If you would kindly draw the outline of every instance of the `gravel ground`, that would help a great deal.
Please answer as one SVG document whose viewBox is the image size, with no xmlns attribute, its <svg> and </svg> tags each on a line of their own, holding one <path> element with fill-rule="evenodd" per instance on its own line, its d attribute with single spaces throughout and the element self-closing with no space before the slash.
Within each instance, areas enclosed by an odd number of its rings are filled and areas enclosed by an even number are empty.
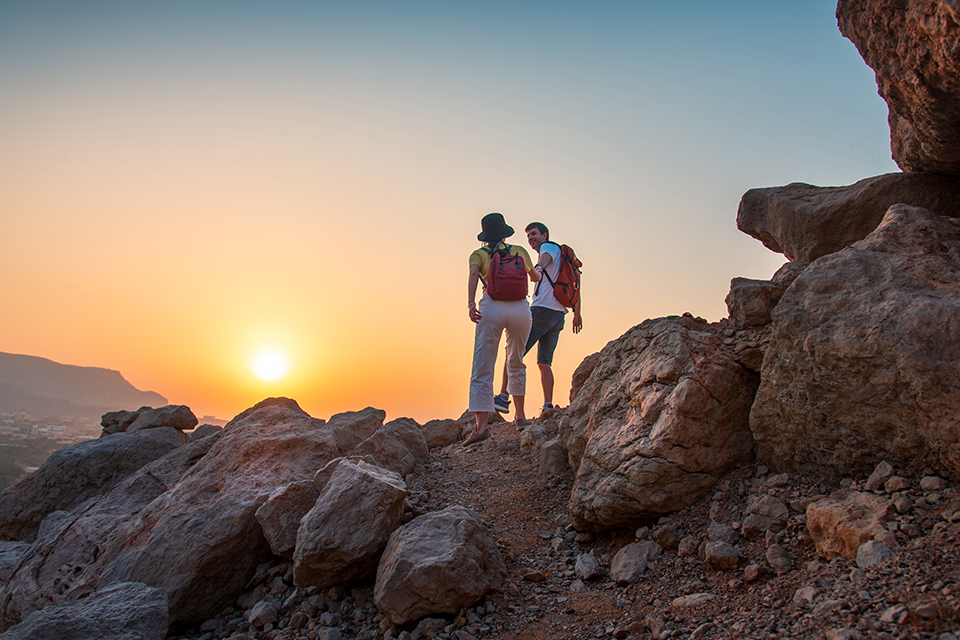
<svg viewBox="0 0 960 640">
<path fill-rule="evenodd" d="M 960 494 L 954 485 L 926 493 L 919 488 L 919 478 L 908 478 L 910 487 L 898 493 L 914 504 L 891 523 L 889 541 L 898 555 L 866 570 L 845 559 L 820 560 L 805 526 L 805 507 L 811 500 L 836 490 L 807 478 L 782 475 L 754 465 L 739 468 L 722 478 L 714 495 L 668 518 L 638 524 L 638 528 L 594 534 L 573 531 L 566 508 L 574 477 L 569 470 L 552 479 L 541 478 L 535 454 L 522 452 L 518 430 L 507 422 L 492 425 L 493 438 L 466 449 L 457 444 L 432 450 L 423 470 L 408 477 L 410 517 L 459 503 L 477 512 L 500 543 L 509 571 L 504 587 L 456 617 L 430 618 L 403 628 L 393 627 L 372 603 L 372 583 L 300 592 L 293 587 L 289 562 L 264 565 L 236 606 L 181 636 L 185 640 L 243 639 L 284 640 L 408 639 L 431 638 L 466 640 L 485 638 L 542 640 L 604 638 L 934 638 L 952 640 L 960 637 Z M 735 542 L 741 560 L 736 568 L 715 571 L 700 558 L 711 520 L 740 528 L 750 497 L 762 494 L 775 496 L 791 507 L 784 530 Z M 638 540 L 655 540 L 664 547 L 660 556 L 635 583 L 620 587 L 607 576 L 611 559 L 622 546 Z M 577 559 L 588 553 L 599 561 L 601 576 L 587 580 L 578 570 Z M 787 563 L 766 559 L 772 545 L 786 550 Z M 862 490 L 865 477 L 845 480 L 844 486 Z M 544 422 L 555 430 L 560 411 Z"/>
</svg>

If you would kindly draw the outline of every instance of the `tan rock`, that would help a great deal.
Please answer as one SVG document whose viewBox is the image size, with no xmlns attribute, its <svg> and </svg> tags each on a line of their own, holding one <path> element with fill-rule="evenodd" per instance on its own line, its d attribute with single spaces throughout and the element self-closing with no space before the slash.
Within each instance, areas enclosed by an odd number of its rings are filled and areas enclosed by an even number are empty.
<svg viewBox="0 0 960 640">
<path fill-rule="evenodd" d="M 506 567 L 495 540 L 471 510 L 457 505 L 421 516 L 396 530 L 391 536 L 378 568 L 374 596 L 377 607 L 396 625 L 404 624 L 430 614 L 455 613 L 476 603 L 489 591 L 500 586 L 506 574 Z"/>
<path fill-rule="evenodd" d="M 960 7 L 953 1 L 929 0 L 905 0 L 894 5 L 884 0 L 839 0 L 837 7 L 837 17 L 841 32 L 855 44 L 864 60 L 875 72 L 879 92 L 888 104 L 893 158 L 904 171 L 932 171 L 949 174 L 960 174 L 960 123 L 956 115 L 960 110 L 960 56 L 956 54 L 957 27 L 960 22 Z"/>
<path fill-rule="evenodd" d="M 311 586 L 325 588 L 337 584 L 345 584 L 374 574 L 380 557 L 391 534 L 401 524 L 404 500 L 407 495 L 406 484 L 397 473 L 359 461 L 343 460 L 336 468 L 314 505 L 303 517 L 296 535 L 296 548 L 294 554 L 294 584 L 303 590 Z"/>
<path fill-rule="evenodd" d="M 879 225 L 890 206 L 901 203 L 928 209 L 943 215 L 960 217 L 960 178 L 935 174 L 892 173 L 864 179 L 852 185 L 839 187 L 820 187 L 799 182 L 784 186 L 748 190 L 742 197 L 737 216 L 737 225 L 740 230 L 759 240 L 768 248 L 800 263 L 810 263 L 818 258 L 840 250 L 864 238 Z"/>
<path fill-rule="evenodd" d="M 718 331 L 719 326 L 689 318 L 660 318 L 642 323 L 605 347 L 594 370 L 560 422 L 560 434 L 569 451 L 570 462 L 577 474 L 569 508 L 578 531 L 627 525 L 641 518 L 672 513 L 702 497 L 729 468 L 753 457 L 753 441 L 745 423 L 757 381 L 756 374 L 744 368 Z"/>
<path fill-rule="evenodd" d="M 288 484 L 274 491 L 257 510 L 255 514 L 273 554 L 289 559 L 293 558 L 297 532 L 301 520 L 315 504 L 319 493 L 312 480 L 308 480 Z"/>
<path fill-rule="evenodd" d="M 893 507 L 890 500 L 872 494 L 847 490 L 842 490 L 810 504 L 806 512 L 806 525 L 819 555 L 827 560 L 838 556 L 855 561 L 860 545 L 872 539 L 885 528 L 884 524 L 891 519 Z"/>
<path fill-rule="evenodd" d="M 347 453 L 372 435 L 383 426 L 386 414 L 384 410 L 368 407 L 360 411 L 351 411 L 335 414 L 327 422 L 328 428 L 333 432 L 341 453 Z"/>
<path fill-rule="evenodd" d="M 411 418 L 399 418 L 384 425 L 350 452 L 352 456 L 371 455 L 383 467 L 405 476 L 410 473 L 418 466 L 424 463 L 429 453 L 426 440 L 420 426 Z"/>
<path fill-rule="evenodd" d="M 786 291 L 773 313 L 772 331 L 750 420 L 759 460 L 782 471 L 798 472 L 836 482 L 845 477 L 868 476 L 882 459 L 900 469 L 918 471 L 927 467 L 950 476 L 960 472 L 960 430 L 956 430 L 956 416 L 960 411 L 960 325 L 954 320 L 960 316 L 960 222 L 915 207 L 893 205 L 876 231 L 844 251 L 825 256 L 812 263 Z"/>
</svg>

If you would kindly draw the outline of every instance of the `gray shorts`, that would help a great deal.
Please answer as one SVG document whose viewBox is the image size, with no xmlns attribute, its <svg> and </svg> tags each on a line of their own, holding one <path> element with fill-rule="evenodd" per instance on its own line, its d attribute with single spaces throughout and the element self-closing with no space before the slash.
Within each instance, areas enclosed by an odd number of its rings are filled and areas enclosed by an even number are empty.
<svg viewBox="0 0 960 640">
<path fill-rule="evenodd" d="M 537 363 L 551 365 L 557 344 L 560 333 L 564 326 L 564 312 L 554 310 L 543 307 L 535 306 L 530 308 L 532 320 L 531 331 L 525 346 L 524 355 L 531 350 L 534 344 L 538 344 Z"/>
</svg>

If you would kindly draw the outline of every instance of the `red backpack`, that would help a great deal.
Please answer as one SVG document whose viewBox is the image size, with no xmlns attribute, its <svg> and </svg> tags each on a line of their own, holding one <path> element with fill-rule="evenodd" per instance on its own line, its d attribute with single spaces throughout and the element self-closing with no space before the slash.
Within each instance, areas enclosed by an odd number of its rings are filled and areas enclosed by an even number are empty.
<svg viewBox="0 0 960 640">
<path fill-rule="evenodd" d="M 487 247 L 482 248 L 492 255 L 487 279 L 481 278 L 487 293 L 492 299 L 502 301 L 513 301 L 525 299 L 528 291 L 528 278 L 525 264 L 521 255 L 510 253 L 511 246 L 506 244 L 504 249 L 494 250 Z"/>
<path fill-rule="evenodd" d="M 573 249 L 568 244 L 560 245 L 550 242 L 560 247 L 560 267 L 556 280 L 551 280 L 544 269 L 543 275 L 553 287 L 555 297 L 559 303 L 568 308 L 575 309 L 580 299 L 580 279 L 582 263 L 577 257 Z"/>
</svg>

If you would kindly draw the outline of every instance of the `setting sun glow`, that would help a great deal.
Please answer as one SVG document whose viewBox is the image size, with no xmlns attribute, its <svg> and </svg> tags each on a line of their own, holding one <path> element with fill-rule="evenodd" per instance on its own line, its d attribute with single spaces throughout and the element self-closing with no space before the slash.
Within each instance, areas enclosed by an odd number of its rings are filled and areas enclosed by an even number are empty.
<svg viewBox="0 0 960 640">
<path fill-rule="evenodd" d="M 289 359 L 283 351 L 275 348 L 262 348 L 255 353 L 250 361 L 250 368 L 255 375 L 260 379 L 266 382 L 275 382 L 285 377 L 289 370 Z"/>
</svg>

